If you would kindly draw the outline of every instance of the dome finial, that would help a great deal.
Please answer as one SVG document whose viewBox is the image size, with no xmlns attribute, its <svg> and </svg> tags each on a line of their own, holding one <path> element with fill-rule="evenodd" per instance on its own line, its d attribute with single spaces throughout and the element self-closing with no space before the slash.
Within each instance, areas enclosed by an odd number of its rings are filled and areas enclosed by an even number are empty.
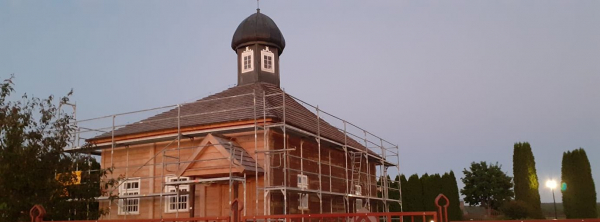
<svg viewBox="0 0 600 222">
<path fill-rule="evenodd" d="M 259 0 L 257 0 L 257 13 L 260 13 Z"/>
</svg>

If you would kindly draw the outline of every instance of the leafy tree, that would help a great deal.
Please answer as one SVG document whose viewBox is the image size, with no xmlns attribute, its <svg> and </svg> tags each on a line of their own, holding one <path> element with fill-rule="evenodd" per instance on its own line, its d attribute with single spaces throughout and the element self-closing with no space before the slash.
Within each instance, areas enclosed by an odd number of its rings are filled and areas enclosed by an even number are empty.
<svg viewBox="0 0 600 222">
<path fill-rule="evenodd" d="M 45 219 L 96 219 L 101 212 L 93 203 L 94 197 L 98 196 L 101 186 L 111 186 L 115 181 L 100 182 L 100 178 L 110 171 L 99 169 L 97 162 L 86 155 L 74 154 L 69 154 L 63 151 L 72 140 L 72 134 L 74 130 L 73 117 L 66 113 L 59 113 L 59 109 L 54 104 L 54 96 L 43 99 L 23 95 L 20 101 L 8 101 L 14 91 L 12 77 L 0 84 L 0 194 L 0 221 L 25 221 L 29 219 L 29 210 L 36 204 L 40 204 L 46 208 L 48 215 Z M 88 171 L 82 174 L 82 180 L 80 185 L 74 184 L 75 176 L 73 172 L 79 169 Z M 70 92 L 66 97 L 60 98 L 60 102 L 67 103 Z M 84 213 L 89 207 L 90 213 Z M 92 176 L 91 168 L 95 169 Z"/>
<path fill-rule="evenodd" d="M 596 204 L 596 194 L 595 185 L 592 176 L 590 163 L 584 149 L 580 148 L 572 151 L 565 152 L 563 155 L 561 175 L 562 182 L 567 184 L 567 189 L 562 191 L 562 197 L 565 216 L 569 219 L 582 218 L 598 218 L 598 210 Z"/>
<path fill-rule="evenodd" d="M 534 157 L 529 143 L 525 142 L 523 143 L 515 143 L 514 146 L 513 160 L 514 182 L 514 186 L 515 200 L 520 201 L 527 206 L 529 218 L 544 219 L 541 208 L 541 202 L 539 192 L 539 184 L 536 170 Z"/>
<path fill-rule="evenodd" d="M 449 221 L 462 221 L 463 212 L 460 208 L 460 197 L 456 178 L 452 170 L 448 173 L 446 173 L 441 177 L 442 183 L 442 193 L 449 199 L 448 216 Z"/>
<path fill-rule="evenodd" d="M 491 215 L 491 210 L 493 209 L 497 210 L 502 204 L 513 197 L 514 193 L 512 189 L 513 186 L 511 177 L 502 172 L 501 167 L 498 163 L 489 165 L 485 162 L 477 163 L 473 162 L 468 170 L 464 168 L 463 172 L 465 176 L 461 180 L 465 185 L 461 192 L 465 197 L 465 202 L 471 205 L 478 206 L 480 205 L 486 208 L 489 216 Z"/>
<path fill-rule="evenodd" d="M 522 201 L 511 201 L 504 203 L 500 209 L 508 219 L 516 220 L 519 219 L 523 219 L 527 218 L 530 213 L 528 208 L 529 208 L 528 204 Z"/>
</svg>

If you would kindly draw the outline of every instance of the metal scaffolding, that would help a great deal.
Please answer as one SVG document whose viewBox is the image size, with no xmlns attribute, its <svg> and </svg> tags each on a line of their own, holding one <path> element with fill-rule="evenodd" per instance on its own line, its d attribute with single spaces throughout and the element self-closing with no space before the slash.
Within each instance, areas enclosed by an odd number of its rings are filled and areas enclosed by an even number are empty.
<svg viewBox="0 0 600 222">
<path fill-rule="evenodd" d="M 401 199 L 389 199 L 388 190 L 396 190 L 400 194 L 400 186 L 394 188 L 389 185 L 393 182 L 400 185 L 400 181 L 391 181 L 388 177 L 388 170 L 391 166 L 399 174 L 399 151 L 398 146 L 364 129 L 320 109 L 288 94 L 281 90 L 275 92 L 259 91 L 255 90 L 251 92 L 232 96 L 204 99 L 194 102 L 141 110 L 76 121 L 75 140 L 69 152 L 83 152 L 102 156 L 102 167 L 113 167 L 115 158 L 125 162 L 125 166 L 114 167 L 113 172 L 124 174 L 124 179 L 119 184 L 135 179 L 151 185 L 149 193 L 139 193 L 135 195 L 119 195 L 118 199 L 130 199 L 159 198 L 159 218 L 163 218 L 165 198 L 175 196 L 178 201 L 181 195 L 189 195 L 191 188 L 184 192 L 180 192 L 180 186 L 211 183 L 223 183 L 229 186 L 229 206 L 234 202 L 233 192 L 237 192 L 237 183 L 242 185 L 244 205 L 246 206 L 248 192 L 254 192 L 255 216 L 259 214 L 259 196 L 263 197 L 263 215 L 273 215 L 273 196 L 280 192 L 283 197 L 281 205 L 283 214 L 289 214 L 290 192 L 300 192 L 315 195 L 319 198 L 319 213 L 334 212 L 333 196 L 343 198 L 344 213 L 352 213 L 352 199 L 366 199 L 365 208 L 372 212 L 379 210 L 371 204 L 377 204 L 384 213 L 388 211 L 390 202 L 402 206 Z M 229 160 L 229 176 L 180 180 L 183 165 L 204 162 Z M 214 128 L 194 128 L 187 121 L 192 118 L 203 118 L 208 116 L 237 115 L 243 112 L 252 112 L 251 119 L 240 120 L 241 124 L 226 125 Z M 241 147 L 230 142 L 221 144 L 185 145 L 197 138 L 203 138 L 210 134 L 223 135 L 228 134 L 245 135 L 253 138 L 254 147 Z M 173 124 L 170 133 L 132 137 L 125 137 L 119 134 L 119 130 L 135 124 L 153 126 L 164 124 Z M 183 156 L 202 146 L 223 145 L 230 153 L 229 157 L 197 160 L 189 160 Z M 200 107 L 205 103 L 226 103 L 227 100 L 246 101 L 235 106 L 221 109 L 182 114 L 182 109 L 192 104 Z M 318 188 L 300 188 L 287 183 L 292 174 L 309 176 L 318 179 Z M 153 147 L 151 158 L 130 160 L 129 148 L 159 143 L 162 147 Z M 232 169 L 249 163 L 244 161 L 244 155 L 248 155 L 247 151 L 253 151 L 254 171 L 253 175 L 241 175 L 233 173 Z M 307 158 L 302 147 L 313 139 L 317 149 L 317 160 Z M 316 126 L 316 130 L 307 129 L 289 122 L 287 118 L 296 118 Z M 149 118 L 141 122 L 126 122 L 158 115 L 170 111 L 177 110 L 177 117 Z M 332 163 L 332 152 L 336 149 L 344 154 L 343 166 Z M 324 126 L 329 130 L 333 127 L 343 139 L 326 137 Z M 310 139 L 291 146 L 288 141 L 290 135 Z M 271 136 L 274 132 L 283 137 L 282 146 L 277 146 Z M 255 190 L 247 191 L 246 180 L 254 176 Z M 274 174 L 283 174 L 283 184 L 274 184 Z M 317 165 L 319 171 L 313 172 L 307 170 L 305 164 Z M 345 171 L 344 176 L 335 176 L 331 171 Z M 280 118 L 272 118 L 268 112 L 280 113 Z M 325 196 L 330 197 L 329 204 L 325 206 L 323 202 Z M 300 162 L 300 168 L 290 166 L 292 162 Z M 337 186 L 345 186 L 342 192 L 333 190 Z M 148 176 L 137 176 L 141 171 L 147 171 Z M 115 186 L 109 193 L 116 193 L 119 186 Z M 178 178 L 173 181 L 166 181 L 168 176 Z M 175 192 L 169 192 L 168 187 L 176 187 Z M 99 201 L 106 201 L 109 197 L 99 197 Z M 244 207 L 242 213 L 245 217 L 248 209 Z M 310 111 L 314 116 L 306 115 L 306 110 Z M 109 209 L 112 209 L 112 201 L 108 201 Z M 155 181 L 161 181 L 158 190 Z M 259 146 L 261 133 L 263 145 Z M 175 217 L 179 217 L 179 211 L 175 211 Z M 161 169 L 160 175 L 154 170 Z M 233 213 L 229 211 L 229 216 L 233 218 Z M 263 186 L 259 185 L 262 176 Z M 370 169 L 374 164 L 375 172 Z M 191 199 L 195 195 L 191 191 Z M 322 187 L 325 182 L 328 186 Z"/>
</svg>

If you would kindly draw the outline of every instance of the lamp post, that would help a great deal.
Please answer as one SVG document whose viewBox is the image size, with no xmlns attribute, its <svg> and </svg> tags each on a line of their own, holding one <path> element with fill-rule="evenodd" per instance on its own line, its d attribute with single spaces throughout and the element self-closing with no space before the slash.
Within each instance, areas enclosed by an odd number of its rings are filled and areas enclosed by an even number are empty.
<svg viewBox="0 0 600 222">
<path fill-rule="evenodd" d="M 552 192 L 553 197 L 554 207 L 555 219 L 557 219 L 556 201 L 555 198 L 554 191 L 557 185 L 556 181 L 552 180 L 548 180 L 546 183 L 546 187 L 550 188 Z"/>
</svg>

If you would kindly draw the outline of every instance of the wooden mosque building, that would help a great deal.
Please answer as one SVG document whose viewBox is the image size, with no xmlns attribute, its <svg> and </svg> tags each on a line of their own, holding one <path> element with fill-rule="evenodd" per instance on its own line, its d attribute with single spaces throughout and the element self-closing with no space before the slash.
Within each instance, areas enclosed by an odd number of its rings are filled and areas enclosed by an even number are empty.
<svg viewBox="0 0 600 222">
<path fill-rule="evenodd" d="M 193 102 L 78 121 L 78 138 L 83 138 L 85 133 L 97 133 L 85 140 L 99 152 L 102 168 L 114 167 L 110 177 L 122 177 L 120 184 L 107 191 L 118 197 L 112 201 L 106 197 L 100 197 L 100 207 L 109 211 L 100 219 L 130 219 L 229 216 L 236 219 L 244 215 L 339 213 L 387 211 L 389 204 L 400 204 L 400 199 L 388 199 L 388 168 L 398 168 L 398 147 L 360 127 L 326 112 L 286 93 L 280 87 L 280 59 L 286 43 L 280 30 L 271 18 L 258 11 L 243 20 L 234 33 L 231 46 L 237 55 L 238 81 L 236 86 Z M 115 123 L 131 114 L 160 111 L 132 123 L 121 124 Z M 113 123 L 101 129 L 81 126 L 88 122 L 103 120 Z"/>
</svg>

